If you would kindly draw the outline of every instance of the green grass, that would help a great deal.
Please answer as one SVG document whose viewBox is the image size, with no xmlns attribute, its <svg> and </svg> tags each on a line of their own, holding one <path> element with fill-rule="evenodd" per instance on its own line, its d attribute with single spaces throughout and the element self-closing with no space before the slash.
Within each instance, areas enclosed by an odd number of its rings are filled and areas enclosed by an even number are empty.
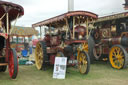
<svg viewBox="0 0 128 85">
<path fill-rule="evenodd" d="M 120 70 L 113 69 L 110 65 L 109 63 L 105 62 L 96 62 L 96 63 L 91 65 L 91 67 L 90 71 L 88 75 L 84 75 L 80 74 L 76 68 L 73 68 L 71 67 L 67 69 L 68 73 L 66 73 L 66 79 L 62 80 L 54 79 L 52 77 L 53 72 L 52 68 L 49 68 L 49 69 L 45 71 L 41 71 L 37 70 L 35 66 L 22 66 L 24 65 L 19 66 L 19 72 L 17 77 L 18 78 L 14 80 L 10 79 L 8 71 L 7 71 L 4 73 L 0 73 L 0 85 L 127 85 L 128 83 L 128 68 Z"/>
</svg>

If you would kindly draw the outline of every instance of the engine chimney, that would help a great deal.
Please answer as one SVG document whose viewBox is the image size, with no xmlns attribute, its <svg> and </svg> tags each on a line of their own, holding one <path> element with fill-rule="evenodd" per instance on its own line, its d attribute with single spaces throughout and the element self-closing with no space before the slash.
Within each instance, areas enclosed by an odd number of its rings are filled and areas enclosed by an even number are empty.
<svg viewBox="0 0 128 85">
<path fill-rule="evenodd" d="M 125 0 L 125 4 L 122 5 L 124 5 L 124 9 L 127 10 L 128 10 L 128 0 Z"/>
<path fill-rule="evenodd" d="M 74 0 L 68 0 L 68 12 L 73 11 L 74 11 Z"/>
</svg>

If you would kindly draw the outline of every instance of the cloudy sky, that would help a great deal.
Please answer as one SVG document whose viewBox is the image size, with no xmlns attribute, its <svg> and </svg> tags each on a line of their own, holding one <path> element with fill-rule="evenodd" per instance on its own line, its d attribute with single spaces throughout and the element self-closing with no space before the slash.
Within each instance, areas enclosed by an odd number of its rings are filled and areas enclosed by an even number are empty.
<svg viewBox="0 0 128 85">
<path fill-rule="evenodd" d="M 4 0 L 2 1 L 7 1 L 19 4 L 24 7 L 24 12 L 25 10 L 24 16 L 20 18 L 16 24 L 16 25 L 23 26 L 30 26 L 35 23 L 52 17 L 55 16 L 59 15 L 68 11 L 68 0 Z M 99 15 L 100 16 L 108 15 L 109 14 L 122 12 L 124 11 L 123 6 L 124 0 L 74 0 L 74 10 L 81 10 L 90 11 L 95 13 Z"/>
</svg>

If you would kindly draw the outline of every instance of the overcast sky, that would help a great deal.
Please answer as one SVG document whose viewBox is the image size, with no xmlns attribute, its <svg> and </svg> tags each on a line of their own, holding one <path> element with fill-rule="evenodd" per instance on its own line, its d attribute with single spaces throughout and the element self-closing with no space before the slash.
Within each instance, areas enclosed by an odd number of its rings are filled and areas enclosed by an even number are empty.
<svg viewBox="0 0 128 85">
<path fill-rule="evenodd" d="M 35 23 L 41 21 L 42 21 L 49 18 L 59 15 L 68 11 L 68 0 L 4 0 L 2 1 L 7 1 L 19 4 L 22 6 L 23 6 L 24 10 L 25 11 L 24 16 L 17 20 L 18 22 L 17 21 L 16 25 L 23 26 L 30 26 Z M 74 0 L 74 10 L 80 10 L 89 11 L 97 14 L 101 16 L 110 14 L 115 13 L 122 12 L 124 11 L 123 6 L 124 0 Z"/>
</svg>

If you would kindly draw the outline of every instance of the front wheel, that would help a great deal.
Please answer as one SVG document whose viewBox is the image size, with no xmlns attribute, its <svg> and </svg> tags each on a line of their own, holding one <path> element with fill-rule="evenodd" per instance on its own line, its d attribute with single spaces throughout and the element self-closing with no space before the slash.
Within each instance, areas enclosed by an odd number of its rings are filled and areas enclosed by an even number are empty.
<svg viewBox="0 0 128 85">
<path fill-rule="evenodd" d="M 94 47 L 95 49 L 95 44 L 94 40 L 92 36 L 89 36 L 88 41 L 88 52 L 90 59 L 90 63 L 92 64 L 94 62 L 95 58 L 93 51 Z"/>
<path fill-rule="evenodd" d="M 85 51 L 80 51 L 77 56 L 78 62 L 78 66 L 80 73 L 84 74 L 88 74 L 88 73 L 90 69 L 90 59 L 88 55 Z"/>
<path fill-rule="evenodd" d="M 119 45 L 114 45 L 110 50 L 109 56 L 109 60 L 111 64 L 112 67 L 117 69 L 121 69 L 126 67 L 128 63 L 128 58 L 127 53 L 123 46 Z"/>
<path fill-rule="evenodd" d="M 43 65 L 45 65 L 45 61 L 46 59 L 45 58 L 47 57 L 46 44 L 44 41 L 41 41 L 36 44 L 35 53 L 35 60 L 36 66 L 38 70 L 41 70 L 47 68 Z"/>
<path fill-rule="evenodd" d="M 9 67 L 8 67 L 10 76 L 13 80 L 14 79 L 17 77 L 18 71 L 18 58 L 16 54 L 16 50 L 15 49 L 11 49 L 9 59 Z"/>
</svg>

